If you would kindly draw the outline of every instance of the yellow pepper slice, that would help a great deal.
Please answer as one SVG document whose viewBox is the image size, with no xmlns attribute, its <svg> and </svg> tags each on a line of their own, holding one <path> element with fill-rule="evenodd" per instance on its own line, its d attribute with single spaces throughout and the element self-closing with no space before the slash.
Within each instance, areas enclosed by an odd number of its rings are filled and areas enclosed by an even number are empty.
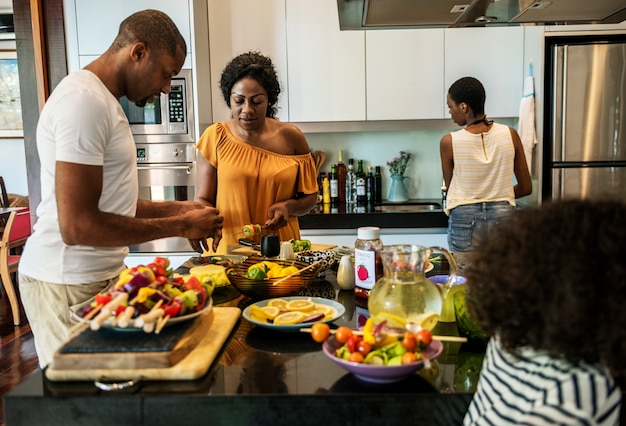
<svg viewBox="0 0 626 426">
<path fill-rule="evenodd" d="M 375 324 L 375 318 L 373 317 L 369 317 L 371 318 L 368 318 L 364 326 L 363 333 L 363 340 L 368 343 L 372 344 L 372 345 L 376 343 L 376 339 L 374 334 Z"/>
</svg>

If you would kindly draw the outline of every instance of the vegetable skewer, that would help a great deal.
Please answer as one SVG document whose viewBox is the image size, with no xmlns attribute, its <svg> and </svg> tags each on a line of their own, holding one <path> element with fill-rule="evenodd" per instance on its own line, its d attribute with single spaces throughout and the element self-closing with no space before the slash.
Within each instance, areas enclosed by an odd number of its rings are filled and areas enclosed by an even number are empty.
<svg viewBox="0 0 626 426">
<path fill-rule="evenodd" d="M 467 342 L 467 337 L 455 336 L 433 335 L 431 339 L 435 340 L 451 342 L 461 342 L 459 343 Z M 363 336 L 364 332 L 360 330 L 353 330 L 352 333 L 357 336 Z M 311 333 L 312 329 L 310 328 L 301 328 L 300 331 L 303 332 Z M 336 330 L 331 328 L 330 333 L 335 335 Z M 397 334 L 398 337 L 402 336 L 402 334 L 398 333 Z"/>
</svg>

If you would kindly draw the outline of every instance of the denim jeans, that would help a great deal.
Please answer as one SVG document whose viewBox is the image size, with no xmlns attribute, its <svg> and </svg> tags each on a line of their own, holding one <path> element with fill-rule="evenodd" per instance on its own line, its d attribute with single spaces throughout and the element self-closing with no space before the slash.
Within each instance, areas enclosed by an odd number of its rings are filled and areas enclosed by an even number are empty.
<svg viewBox="0 0 626 426">
<path fill-rule="evenodd" d="M 480 244 L 480 240 L 489 238 L 495 231 L 498 225 L 503 222 L 515 211 L 515 207 L 504 201 L 499 202 L 484 202 L 458 206 L 451 210 L 449 217 L 448 232 L 448 244 L 451 252 L 465 252 L 473 250 Z"/>
</svg>

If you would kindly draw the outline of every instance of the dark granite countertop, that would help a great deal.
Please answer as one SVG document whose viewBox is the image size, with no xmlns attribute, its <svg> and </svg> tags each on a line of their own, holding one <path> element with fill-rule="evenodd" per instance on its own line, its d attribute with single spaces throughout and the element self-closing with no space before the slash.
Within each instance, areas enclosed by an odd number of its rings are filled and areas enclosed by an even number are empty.
<svg viewBox="0 0 626 426">
<path fill-rule="evenodd" d="M 380 206 L 368 206 L 351 209 L 346 209 L 346 205 L 342 203 L 336 207 L 319 205 L 309 214 L 299 217 L 300 229 L 338 229 L 357 228 L 361 226 L 377 226 L 383 228 L 448 228 L 448 218 L 441 208 L 441 200 L 431 199 L 416 199 L 403 203 L 384 203 Z"/>
<path fill-rule="evenodd" d="M 38 370 L 4 397 L 6 425 L 99 425 L 126 424 L 159 426 L 208 424 L 215 425 L 253 425 L 388 424 L 459 424 L 471 399 L 473 389 L 466 388 L 465 383 L 475 384 L 477 373 L 465 379 L 456 376 L 465 369 L 459 357 L 464 352 L 458 343 L 444 343 L 444 351 L 433 363 L 433 368 L 392 384 L 376 384 L 361 381 L 327 358 L 321 350 L 321 346 L 304 333 L 284 333 L 255 326 L 242 318 L 229 340 L 206 375 L 195 381 L 145 381 L 126 389 L 110 392 L 101 391 L 91 382 L 51 382 Z M 306 295 L 333 299 L 344 305 L 346 312 L 335 324 L 354 327 L 365 309 L 359 307 L 353 291 L 340 291 L 337 286 L 335 272 L 328 271 L 325 279 L 317 280 L 305 290 Z M 250 299 L 237 297 L 227 304 L 242 308 L 250 303 Z M 445 329 L 435 331 L 457 335 L 456 324 L 450 322 Z"/>
</svg>

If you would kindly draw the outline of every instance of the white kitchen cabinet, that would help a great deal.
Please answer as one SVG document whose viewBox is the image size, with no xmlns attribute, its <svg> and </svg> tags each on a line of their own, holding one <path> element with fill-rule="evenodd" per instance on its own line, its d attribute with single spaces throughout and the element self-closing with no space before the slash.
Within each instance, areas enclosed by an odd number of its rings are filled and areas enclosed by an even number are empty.
<svg viewBox="0 0 626 426">
<path fill-rule="evenodd" d="M 208 0 L 210 57 L 211 69 L 210 73 L 212 92 L 213 122 L 222 121 L 230 119 L 230 110 L 227 106 L 219 88 L 219 83 L 223 69 L 231 59 L 242 53 L 250 51 L 257 51 L 271 58 L 277 73 L 281 88 L 281 92 L 278 102 L 278 118 L 282 121 L 289 121 L 289 113 L 287 75 L 287 42 L 285 25 L 285 0 Z"/>
<path fill-rule="evenodd" d="M 366 31 L 366 66 L 367 120 L 395 120 L 438 119 L 445 118 L 441 112 L 445 107 L 444 66 L 444 29 L 400 29 L 388 30 Z"/>
<path fill-rule="evenodd" d="M 520 27 L 495 27 L 491 28 L 459 28 L 445 29 L 445 69 L 444 74 L 445 94 L 452 83 L 464 76 L 471 76 L 479 79 L 484 86 L 486 91 L 485 113 L 490 117 L 517 117 L 519 113 L 519 107 L 523 92 L 523 81 L 525 76 L 524 57 L 524 29 Z M 447 106 L 444 106 L 444 116 L 448 116 Z"/>
<path fill-rule="evenodd" d="M 137 11 L 145 9 L 155 9 L 163 11 L 171 17 L 178 27 L 189 46 L 191 41 L 190 34 L 190 15 L 188 1 L 154 0 L 110 0 L 106 1 L 96 0 L 77 0 L 75 4 L 78 34 L 78 50 L 80 55 L 99 55 L 107 49 L 117 34 L 119 25 L 125 18 Z"/>
<path fill-rule="evenodd" d="M 365 78 L 365 35 L 363 31 L 339 31 L 337 4 L 336 0 L 286 0 L 287 44 L 289 99 L 289 118 L 290 122 L 343 121 L 366 121 Z"/>
</svg>

